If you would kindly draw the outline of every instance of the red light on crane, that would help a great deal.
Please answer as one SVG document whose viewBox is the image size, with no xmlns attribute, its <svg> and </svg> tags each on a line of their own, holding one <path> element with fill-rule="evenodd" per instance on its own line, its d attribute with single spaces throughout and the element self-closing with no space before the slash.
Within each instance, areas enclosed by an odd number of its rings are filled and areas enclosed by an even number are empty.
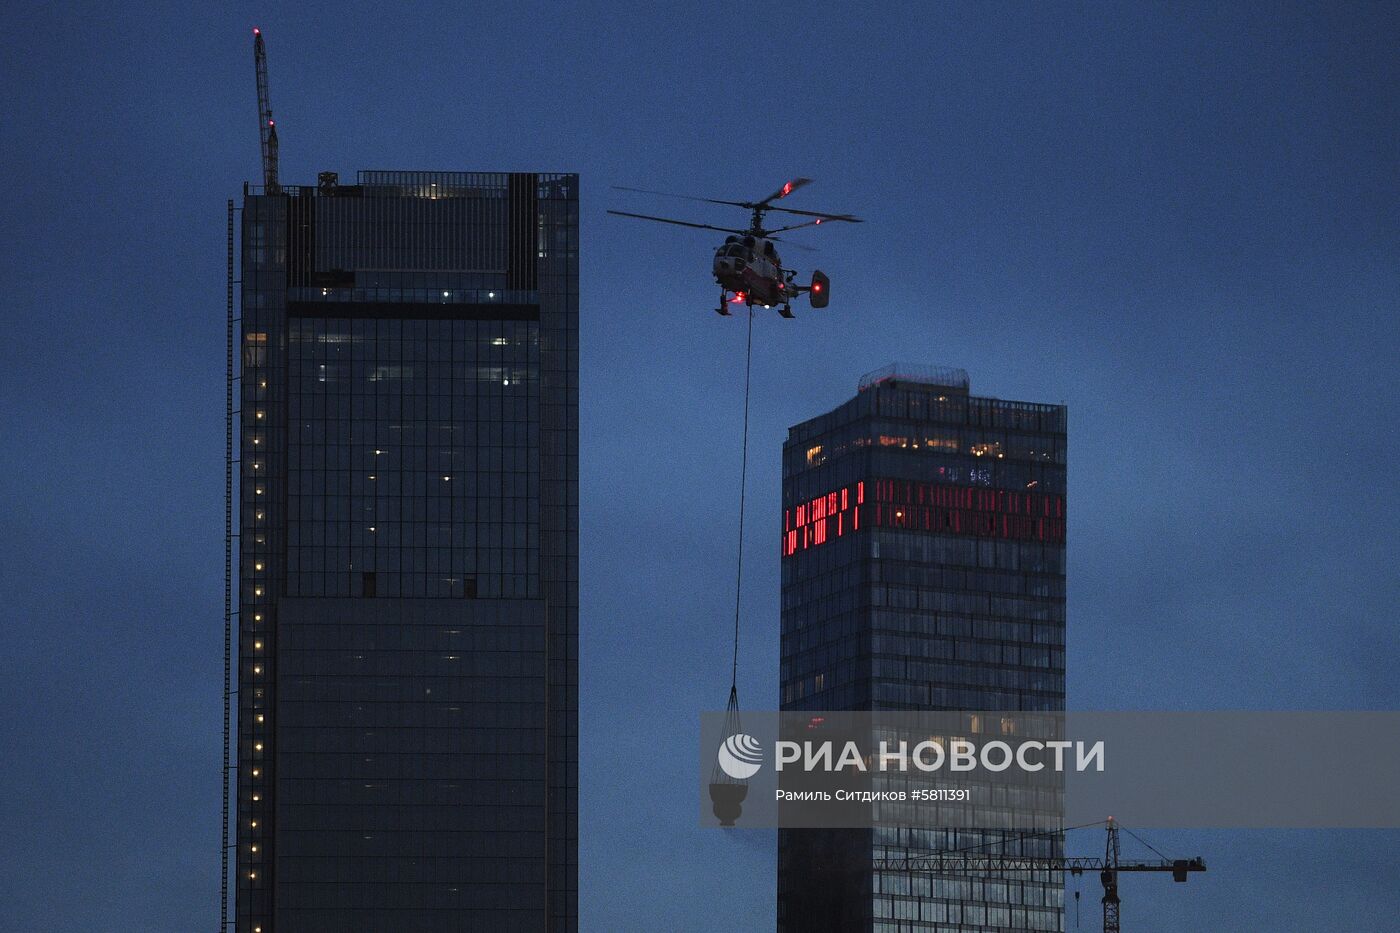
<svg viewBox="0 0 1400 933">
<path fill-rule="evenodd" d="M 258 27 L 254 27 L 253 30 L 253 34 L 256 36 L 260 35 L 260 30 Z"/>
</svg>

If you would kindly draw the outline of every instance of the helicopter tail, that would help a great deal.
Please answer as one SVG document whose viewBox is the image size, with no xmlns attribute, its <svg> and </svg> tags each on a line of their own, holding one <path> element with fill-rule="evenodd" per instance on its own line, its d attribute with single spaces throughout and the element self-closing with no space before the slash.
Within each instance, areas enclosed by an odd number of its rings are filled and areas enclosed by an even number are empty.
<svg viewBox="0 0 1400 933">
<path fill-rule="evenodd" d="M 825 308 L 829 300 L 829 278 L 820 271 L 814 271 L 809 289 L 809 297 L 812 308 Z"/>
</svg>

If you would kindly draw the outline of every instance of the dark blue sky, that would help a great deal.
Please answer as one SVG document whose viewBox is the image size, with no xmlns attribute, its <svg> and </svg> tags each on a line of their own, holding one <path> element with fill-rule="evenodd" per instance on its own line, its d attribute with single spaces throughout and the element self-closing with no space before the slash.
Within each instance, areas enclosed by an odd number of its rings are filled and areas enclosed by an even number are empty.
<svg viewBox="0 0 1400 933">
<path fill-rule="evenodd" d="M 733 224 L 737 214 L 610 191 L 614 183 L 747 199 L 798 173 L 818 179 L 793 206 L 861 213 L 867 224 L 795 233 L 834 282 L 830 309 L 756 322 L 750 492 L 751 542 L 739 695 L 749 709 L 776 706 L 779 449 L 787 426 L 842 402 L 863 372 L 895 359 L 966 367 L 979 394 L 1067 403 L 1071 409 L 1069 695 L 1072 708 L 1400 708 L 1397 569 L 1400 359 L 1400 13 L 1379 4 L 1290 6 L 715 4 L 296 5 L 295 18 L 251 6 L 7 4 L 3 35 L 3 316 L 0 479 L 0 928 L 50 931 L 210 931 L 216 924 L 220 720 L 224 202 L 259 174 L 250 26 L 265 28 L 286 182 L 366 168 L 578 171 L 583 176 L 581 909 L 585 930 L 772 928 L 773 836 L 699 829 L 694 784 L 698 711 L 725 702 L 739 458 L 743 319 L 714 316 L 708 234 L 605 217 L 608 206 Z M 1400 909 L 1400 832 L 1172 832 L 1148 837 L 1212 867 L 1185 887 L 1146 877 L 1126 880 L 1124 912 L 1135 930 L 1388 930 Z M 1096 929 L 1097 883 L 1084 883 L 1085 929 Z"/>
</svg>

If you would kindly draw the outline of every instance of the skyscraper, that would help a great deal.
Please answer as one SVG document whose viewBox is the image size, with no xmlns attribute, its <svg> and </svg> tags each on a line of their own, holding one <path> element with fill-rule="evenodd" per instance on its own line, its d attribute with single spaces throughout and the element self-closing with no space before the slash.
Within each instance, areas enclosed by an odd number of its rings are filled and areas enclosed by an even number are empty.
<svg viewBox="0 0 1400 933">
<path fill-rule="evenodd" d="M 1059 406 L 971 396 L 966 372 L 893 366 L 864 376 L 856 396 L 832 411 L 791 428 L 783 452 L 781 702 L 784 710 L 1062 710 L 1064 701 L 1066 408 Z M 779 830 L 779 929 L 790 933 L 823 930 L 929 933 L 967 929 L 998 931 L 1063 929 L 1063 887 L 1044 874 L 957 876 L 875 871 L 873 861 L 976 846 L 988 854 L 1060 855 L 1059 837 L 1024 838 L 981 830 L 899 828 L 852 830 Z"/>
<path fill-rule="evenodd" d="M 236 929 L 241 933 L 348 933 L 577 929 L 577 548 L 578 176 L 517 173 L 361 172 L 352 186 L 325 172 L 316 186 L 245 190 L 242 219 L 238 531 Z"/>
</svg>

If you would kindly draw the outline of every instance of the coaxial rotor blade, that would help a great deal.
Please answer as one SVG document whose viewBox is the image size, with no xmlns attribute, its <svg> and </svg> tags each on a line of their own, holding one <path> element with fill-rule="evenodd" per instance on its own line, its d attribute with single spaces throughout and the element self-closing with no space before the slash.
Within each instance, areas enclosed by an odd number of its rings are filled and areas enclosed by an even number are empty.
<svg viewBox="0 0 1400 933">
<path fill-rule="evenodd" d="M 647 189 L 622 186 L 612 186 L 614 190 L 626 191 L 638 193 L 643 193 L 693 201 L 743 207 L 753 207 L 747 202 L 743 202 L 699 197 Z"/>
<path fill-rule="evenodd" d="M 825 221 L 837 221 L 859 223 L 864 221 L 862 219 L 849 214 L 835 214 L 823 212 L 799 210 L 780 207 L 770 207 L 766 210 L 783 212 L 803 216 L 808 216 L 820 218 Z"/>
<path fill-rule="evenodd" d="M 711 230 L 741 235 L 747 234 L 749 231 L 732 228 L 727 228 L 706 224 L 690 222 L 655 216 L 609 210 L 606 213 L 614 215 L 654 221 L 694 228 Z"/>
<path fill-rule="evenodd" d="M 786 197 L 798 189 L 812 182 L 811 178 L 799 177 L 786 182 L 782 187 L 766 198 L 759 202 L 754 206 L 765 206 L 770 202 Z"/>
<path fill-rule="evenodd" d="M 822 223 L 822 219 L 812 220 L 812 221 L 775 228 L 771 230 L 766 231 L 765 235 L 783 232 L 806 227 L 818 225 Z"/>
</svg>

